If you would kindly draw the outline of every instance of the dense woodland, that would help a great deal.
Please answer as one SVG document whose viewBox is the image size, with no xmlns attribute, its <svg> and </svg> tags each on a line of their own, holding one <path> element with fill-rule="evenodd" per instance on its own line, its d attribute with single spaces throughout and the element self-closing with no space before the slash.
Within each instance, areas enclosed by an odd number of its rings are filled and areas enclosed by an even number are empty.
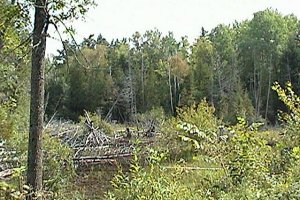
<svg viewBox="0 0 300 200">
<path fill-rule="evenodd" d="M 209 31 L 199 25 L 199 37 L 192 42 L 185 36 L 178 40 L 171 31 L 165 35 L 155 28 L 144 33 L 134 32 L 132 37 L 107 41 L 101 34 L 87 36 L 80 44 L 74 40 L 75 31 L 61 23 L 70 39 L 64 40 L 59 36 L 64 48 L 45 59 L 45 75 L 43 147 L 43 195 L 32 195 L 45 199 L 238 199 L 299 199 L 300 193 L 300 100 L 297 95 L 300 91 L 300 21 L 293 14 L 285 16 L 272 8 L 252 14 L 254 18 L 228 25 L 221 24 Z M 31 190 L 26 181 L 26 166 L 28 138 L 30 93 L 30 64 L 33 60 L 32 29 L 30 14 L 30 3 L 0 0 L 0 199 L 24 199 Z M 75 142 L 89 144 L 86 135 L 97 132 L 101 138 L 115 138 L 118 129 L 128 130 L 122 141 L 130 145 L 130 159 L 104 171 L 101 165 L 92 170 L 91 174 L 73 164 L 78 152 L 65 137 L 66 133 L 77 137 Z M 64 14 L 57 11 L 65 8 L 66 4 L 53 1 L 49 5 L 62 20 L 79 17 Z M 78 12 L 83 14 L 88 10 L 82 5 L 88 5 L 92 2 L 73 0 L 74 5 L 79 2 Z M 61 21 L 54 17 L 53 25 L 60 33 L 58 25 Z M 83 186 L 77 181 L 89 177 Z M 141 126 L 145 132 L 139 141 Z M 95 183 L 97 179 L 97 189 L 90 190 Z M 152 143 L 145 148 L 142 143 Z"/>
<path fill-rule="evenodd" d="M 206 98 L 209 103 L 215 107 L 217 116 L 230 123 L 235 122 L 236 116 L 244 117 L 251 121 L 259 120 L 272 124 L 277 123 L 277 110 L 285 108 L 280 103 L 277 96 L 270 88 L 276 80 L 280 83 L 291 82 L 297 93 L 299 89 L 299 20 L 293 15 L 283 16 L 275 10 L 270 9 L 254 13 L 253 19 L 228 25 L 219 25 L 210 31 L 200 30 L 201 34 L 191 45 L 186 37 L 176 40 L 172 32 L 164 35 L 156 29 L 147 31 L 143 33 L 135 32 L 132 37 L 119 40 L 108 41 L 100 35 L 96 36 L 92 35 L 84 39 L 79 46 L 73 41 L 64 41 L 64 49 L 59 51 L 59 55 L 47 60 L 47 82 L 46 86 L 47 104 L 46 113 L 50 117 L 57 111 L 57 116 L 74 120 L 78 119 L 84 109 L 94 112 L 98 112 L 107 119 L 129 122 L 136 113 L 143 113 L 154 108 L 162 107 L 168 115 L 175 115 L 178 107 L 187 106 Z"/>
</svg>

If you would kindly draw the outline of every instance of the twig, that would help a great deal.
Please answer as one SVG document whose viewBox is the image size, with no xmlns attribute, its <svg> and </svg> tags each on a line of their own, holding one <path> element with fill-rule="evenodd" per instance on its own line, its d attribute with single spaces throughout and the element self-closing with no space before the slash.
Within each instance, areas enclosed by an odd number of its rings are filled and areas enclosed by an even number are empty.
<svg viewBox="0 0 300 200">
<path fill-rule="evenodd" d="M 69 29 L 66 25 L 62 20 L 55 16 L 52 16 L 61 23 L 65 28 L 67 32 L 68 32 L 76 46 L 78 47 L 81 45 L 78 45 L 73 35 L 69 30 Z M 78 49 L 80 53 L 83 57 L 88 65 L 90 65 L 90 64 L 89 62 L 80 49 L 80 48 Z M 85 67 L 84 65 L 81 66 Z"/>
<path fill-rule="evenodd" d="M 221 170 L 224 168 L 216 167 L 172 167 L 166 166 L 163 168 L 170 169 L 176 169 L 191 170 Z"/>
<path fill-rule="evenodd" d="M 13 173 L 13 169 L 7 169 L 5 170 L 0 172 L 0 179 L 4 180 L 5 179 L 10 178 L 8 177 L 12 176 Z"/>
<path fill-rule="evenodd" d="M 49 126 L 50 124 L 53 120 L 57 112 L 56 110 L 54 113 L 44 128 L 45 131 Z"/>
<path fill-rule="evenodd" d="M 67 49 L 60 33 L 56 24 L 55 23 L 51 23 L 55 28 L 57 33 L 58 33 L 60 40 L 63 46 L 64 51 L 66 55 L 66 62 L 68 69 L 70 68 L 69 65 L 68 58 L 68 54 Z"/>
</svg>

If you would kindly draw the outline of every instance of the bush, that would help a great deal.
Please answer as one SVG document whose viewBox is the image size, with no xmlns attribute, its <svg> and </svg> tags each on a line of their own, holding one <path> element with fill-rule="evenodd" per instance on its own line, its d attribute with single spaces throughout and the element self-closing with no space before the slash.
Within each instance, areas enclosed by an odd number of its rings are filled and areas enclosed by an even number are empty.
<svg viewBox="0 0 300 200">
<path fill-rule="evenodd" d="M 43 135 L 43 170 L 44 196 L 45 199 L 70 199 L 70 197 L 65 197 L 65 194 L 71 184 L 71 181 L 74 175 L 74 171 L 72 163 L 72 153 L 71 149 L 67 146 L 62 144 L 60 140 L 56 138 L 51 137 L 46 131 Z M 14 149 L 16 153 L 13 155 L 18 158 L 18 160 L 13 167 L 17 169 L 22 168 L 19 166 L 26 166 L 27 162 L 28 133 L 15 133 L 10 139 L 14 141 L 9 141 L 10 148 Z M 20 190 L 19 189 L 23 185 L 17 180 L 21 179 L 24 180 L 22 184 L 25 184 L 26 177 L 25 176 L 25 172 L 19 173 L 19 177 L 14 178 L 13 180 L 5 183 L 9 185 L 8 190 L 13 196 L 17 191 L 19 195 Z M 77 192 L 73 192 L 74 195 Z"/>
<path fill-rule="evenodd" d="M 163 125 L 163 140 L 160 144 L 160 150 L 167 153 L 169 160 L 179 169 L 171 172 L 162 167 L 162 159 L 153 163 L 149 162 L 149 166 L 145 168 L 138 164 L 138 160 L 136 156 L 129 174 L 119 173 L 113 181 L 114 190 L 108 194 L 109 199 L 235 199 L 298 199 L 300 194 L 300 148 L 299 144 L 300 104 L 300 99 L 292 92 L 291 88 L 281 89 L 278 85 L 273 87 L 290 109 L 289 113 L 280 113 L 282 121 L 284 122 L 285 134 L 281 136 L 272 131 L 259 131 L 259 127 L 264 124 L 258 123 L 248 124 L 244 118 L 237 118 L 237 124 L 229 127 L 218 127 L 219 122 L 213 115 L 214 110 L 204 100 L 197 106 L 181 109 L 176 118 L 172 118 Z M 275 133 L 278 137 L 275 144 L 270 144 L 266 139 L 273 137 Z M 199 166 L 199 171 L 190 171 L 188 165 L 196 165 L 195 169 Z M 154 158 L 160 158 L 160 153 L 156 152 Z M 219 171 L 210 171 L 215 167 Z M 171 164 L 164 161 L 166 165 Z"/>
<path fill-rule="evenodd" d="M 134 156 L 130 168 L 130 173 L 124 173 L 121 171 L 116 175 L 112 181 L 113 189 L 106 195 L 107 199 L 114 200 L 120 199 L 133 200 L 177 200 L 192 199 L 190 194 L 188 188 L 182 187 L 176 183 L 173 179 L 167 176 L 164 168 L 160 166 L 161 161 L 164 159 L 164 155 L 153 150 L 150 150 L 150 155 L 148 158 L 147 167 L 140 166 L 137 152 Z"/>
<path fill-rule="evenodd" d="M 201 152 L 205 154 L 212 151 L 211 147 L 216 147 L 212 145 L 208 145 L 207 143 L 216 142 L 216 135 L 218 128 L 219 121 L 217 119 L 214 115 L 214 108 L 208 104 L 204 99 L 197 105 L 193 105 L 190 107 L 186 107 L 178 109 L 177 117 L 169 119 L 164 125 L 162 129 L 163 137 L 163 141 L 160 146 L 162 151 L 169 152 L 169 160 L 191 159 L 195 153 Z"/>
<path fill-rule="evenodd" d="M 66 187 L 71 180 L 74 174 L 74 171 L 72 161 L 72 153 L 71 149 L 67 146 L 61 143 L 59 139 L 51 137 L 46 133 L 44 133 L 43 142 L 43 172 L 44 186 L 44 190 L 49 191 L 51 194 L 52 198 L 58 198 L 61 192 L 66 189 Z"/>
<path fill-rule="evenodd" d="M 235 126 L 229 127 L 232 133 L 232 137 L 226 143 L 226 150 L 222 152 L 222 157 L 224 157 L 224 162 L 226 163 L 226 167 L 229 173 L 228 174 L 232 181 L 233 185 L 241 184 L 245 180 L 251 180 L 259 185 L 260 185 L 267 175 L 270 159 L 268 155 L 272 153 L 270 147 L 266 145 L 267 142 L 260 138 L 257 131 L 258 127 L 263 124 L 253 124 L 248 126 L 243 118 L 238 118 L 238 122 Z"/>
<path fill-rule="evenodd" d="M 273 85 L 272 89 L 276 91 L 278 95 L 280 100 L 285 104 L 289 111 L 290 112 L 286 113 L 279 111 L 279 116 L 281 121 L 284 125 L 284 127 L 286 130 L 284 137 L 285 142 L 291 146 L 291 147 L 300 145 L 300 136 L 299 132 L 300 128 L 300 97 L 297 96 L 292 89 L 292 85 L 288 82 L 286 85 L 285 89 L 280 86 L 277 82 Z"/>
<path fill-rule="evenodd" d="M 25 184 L 24 186 L 24 179 L 22 174 L 25 170 L 25 167 L 21 167 L 19 168 L 14 168 L 12 172 L 12 177 L 8 180 L 6 181 L 0 180 L 0 200 L 11 200 L 24 199 L 26 194 L 28 193 L 28 188 Z"/>
</svg>

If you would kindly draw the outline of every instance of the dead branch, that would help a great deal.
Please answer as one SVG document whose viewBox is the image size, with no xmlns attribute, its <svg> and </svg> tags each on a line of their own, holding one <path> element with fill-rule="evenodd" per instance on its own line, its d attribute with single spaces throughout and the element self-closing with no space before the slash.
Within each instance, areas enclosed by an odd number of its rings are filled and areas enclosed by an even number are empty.
<svg viewBox="0 0 300 200">
<path fill-rule="evenodd" d="M 13 169 L 7 169 L 5 170 L 0 172 L 0 179 L 5 180 L 9 179 L 13 174 Z"/>
</svg>

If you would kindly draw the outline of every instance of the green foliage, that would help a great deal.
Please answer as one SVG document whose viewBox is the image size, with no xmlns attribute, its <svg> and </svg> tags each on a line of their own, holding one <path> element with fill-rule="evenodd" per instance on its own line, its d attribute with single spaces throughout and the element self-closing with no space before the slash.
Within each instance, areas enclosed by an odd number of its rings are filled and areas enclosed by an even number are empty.
<svg viewBox="0 0 300 200">
<path fill-rule="evenodd" d="M 231 25 L 218 25 L 208 35 L 204 29 L 202 34 L 190 48 L 186 38 L 177 41 L 171 32 L 164 36 L 156 29 L 141 34 L 137 32 L 132 37 L 114 41 L 110 44 L 100 35 L 96 40 L 90 35 L 79 47 L 73 42 L 63 42 L 67 52 L 61 51 L 59 55 L 47 63 L 46 94 L 49 98 L 46 110 L 48 117 L 58 112 L 57 116 L 75 120 L 87 110 L 95 114 L 90 114 L 95 127 L 100 127 L 107 134 L 113 133 L 110 125 L 102 119 L 100 115 L 123 121 L 131 120 L 145 127 L 164 124 L 158 127 L 162 133 L 159 138 L 159 152 L 152 152 L 146 167 L 142 166 L 136 154 L 129 174 L 120 172 L 113 181 L 114 189 L 107 197 L 114 199 L 221 199 L 299 199 L 300 139 L 300 99 L 295 93 L 299 92 L 300 47 L 299 42 L 299 20 L 293 15 L 284 16 L 275 10 L 268 9 L 254 14 L 253 19 Z M 0 0 L 0 114 L 0 139 L 6 139 L 8 147 L 15 150 L 18 161 L 13 164 L 16 169 L 23 169 L 10 181 L 0 181 L 1 195 L 12 199 L 21 198 L 22 188 L 19 182 L 22 178 L 27 152 L 28 101 L 29 73 L 28 67 L 29 59 L 28 55 L 30 40 L 29 27 L 29 7 L 34 5 L 32 1 L 19 2 L 14 5 L 5 0 Z M 56 139 L 44 134 L 44 168 L 45 198 L 60 199 L 74 199 L 68 190 L 70 180 L 74 174 L 71 164 L 71 150 Z M 89 5 L 95 5 L 93 0 L 49 1 L 50 22 L 65 27 L 64 21 L 77 19 L 87 13 Z M 201 166 L 218 168 L 218 172 L 206 171 L 192 172 L 188 170 L 177 171 L 173 174 L 164 168 L 160 151 L 166 153 L 167 160 L 180 167 L 192 164 Z M 261 131 L 257 124 L 248 125 L 259 118 L 275 124 L 276 118 L 275 113 L 278 108 L 289 112 L 280 112 L 280 121 L 284 126 L 277 131 Z M 270 89 L 271 84 L 275 79 L 279 82 L 291 81 L 284 90 L 277 82 L 273 87 L 283 104 L 279 102 Z M 177 115 L 167 121 L 164 113 Z M 206 97 L 209 103 L 203 100 L 197 105 L 193 103 Z M 236 125 L 226 127 L 218 125 L 223 123 Z M 66 27 L 68 33 L 73 33 L 74 29 Z M 217 120 L 216 115 L 224 121 Z M 6 156 L 12 158 L 15 154 Z"/>
<path fill-rule="evenodd" d="M 49 88 L 51 108 L 55 107 L 60 98 L 64 99 L 57 112 L 64 112 L 60 116 L 76 120 L 85 108 L 93 113 L 99 108 L 103 115 L 109 114 L 113 120 L 124 121 L 129 121 L 134 113 L 143 113 L 155 107 L 163 107 L 165 113 L 175 115 L 177 106 L 188 106 L 205 98 L 215 107 L 217 116 L 227 124 L 236 124 L 236 116 L 240 116 L 251 122 L 258 120 L 264 120 L 273 124 L 276 122 L 276 111 L 282 107 L 271 88 L 271 84 L 275 79 L 280 82 L 289 80 L 298 85 L 299 80 L 297 76 L 299 69 L 299 45 L 297 32 L 299 32 L 299 20 L 293 15 L 284 16 L 275 10 L 268 9 L 255 13 L 253 19 L 228 25 L 221 24 L 217 26 L 208 33 L 204 29 L 202 34 L 190 47 L 185 38 L 177 41 L 171 32 L 165 36 L 156 29 L 147 31 L 143 34 L 136 32 L 132 37 L 112 41 L 110 45 L 100 34 L 98 40 L 91 35 L 83 41 L 80 47 L 65 41 L 68 53 L 61 52 L 58 60 L 54 59 L 54 66 L 57 76 L 65 75 L 66 79 L 60 82 L 52 75 L 49 82 L 55 86 Z M 58 96 L 56 89 L 63 91 Z"/>
<path fill-rule="evenodd" d="M 188 192 L 187 188 L 181 187 L 170 177 L 166 177 L 166 169 L 160 166 L 161 161 L 164 159 L 164 155 L 151 149 L 146 168 L 140 165 L 140 161 L 137 154 L 134 155 L 130 169 L 130 173 L 125 174 L 122 171 L 117 174 L 112 181 L 112 184 L 114 188 L 112 191 L 107 194 L 107 199 L 112 199 L 143 200 L 150 199 L 161 200 L 186 199 L 192 196 Z"/>
<path fill-rule="evenodd" d="M 154 126 L 158 128 L 163 124 L 166 119 L 166 117 L 164 111 L 162 107 L 157 107 L 159 108 L 154 108 L 144 113 L 135 114 L 132 118 L 132 121 L 136 123 L 144 128 L 150 128 L 150 126 Z"/>
<path fill-rule="evenodd" d="M 62 21 L 69 20 L 79 19 L 79 18 L 84 16 L 85 13 L 89 10 L 89 6 L 93 6 L 96 5 L 94 0 L 75 0 L 65 1 L 61 0 L 59 1 L 54 1 L 50 2 L 48 6 L 50 11 L 51 11 L 50 15 L 54 17 L 54 23 L 58 23 Z"/>
<path fill-rule="evenodd" d="M 45 199 L 69 199 L 73 197 L 70 195 L 79 196 L 75 191 L 67 196 L 66 195 L 68 191 L 71 186 L 71 181 L 75 174 L 72 162 L 72 152 L 70 148 L 62 144 L 60 140 L 57 138 L 50 137 L 46 130 L 43 136 L 43 142 L 44 144 L 43 149 L 44 165 L 43 169 L 44 189 L 43 194 L 45 197 Z M 27 161 L 27 134 L 20 132 L 14 132 L 7 144 L 9 148 L 14 149 L 15 153 L 9 159 L 17 158 L 17 162 L 15 162 L 13 167 L 17 169 L 21 166 L 25 166 Z M 25 192 L 25 188 L 23 191 L 23 185 L 25 184 L 24 177 L 24 167 L 19 168 L 23 170 L 15 177 L 13 177 L 12 181 L 4 181 L 3 184 L 8 185 L 6 192 L 10 195 L 18 194 L 21 195 Z"/>
<path fill-rule="evenodd" d="M 185 182 L 186 178 L 182 174 L 178 184 L 191 185 L 195 192 L 197 187 L 201 188 L 196 194 L 197 198 L 220 199 L 296 199 L 299 192 L 299 146 L 287 139 L 290 135 L 278 138 L 275 144 L 269 143 L 268 139 L 272 138 L 279 133 L 270 131 L 260 131 L 261 123 L 255 123 L 248 125 L 245 119 L 238 117 L 236 125 L 228 127 L 221 127 L 217 130 L 217 121 L 213 115 L 213 109 L 208 106 L 204 101 L 198 108 L 198 112 L 191 108 L 178 115 L 179 121 L 174 119 L 168 122 L 169 127 L 162 130 L 169 132 L 176 133 L 180 136 L 182 140 L 174 140 L 170 143 L 171 137 L 166 136 L 168 147 L 172 153 L 172 148 L 176 149 L 170 157 L 169 161 L 179 160 L 179 167 L 191 163 L 195 164 L 196 158 L 202 161 L 196 165 L 204 166 L 217 167 L 221 173 L 215 173 L 208 171 L 205 173 L 197 173 L 187 172 L 189 183 Z M 277 85 L 276 89 L 282 97 L 280 98 L 287 100 L 288 106 L 297 109 L 297 97 L 290 90 L 284 91 Z M 294 111 L 284 115 L 286 124 L 290 127 L 291 123 L 296 127 L 298 122 Z M 207 172 L 212 180 L 208 181 L 201 181 Z M 288 96 L 289 98 L 284 97 L 287 91 L 295 97 Z M 293 134 L 297 134 L 296 129 L 287 128 L 287 130 L 294 130 Z M 189 144 L 187 149 L 182 143 Z M 175 157 L 179 155 L 180 159 Z"/>
<path fill-rule="evenodd" d="M 218 121 L 214 114 L 214 108 L 207 103 L 206 100 L 202 100 L 198 105 L 193 104 L 191 107 L 178 108 L 176 118 L 172 118 L 166 121 L 162 128 L 163 135 L 163 141 L 160 145 L 162 151 L 168 151 L 169 159 L 174 160 L 187 159 L 191 159 L 196 152 L 209 153 L 213 153 L 212 148 L 216 148 L 217 146 L 207 145 L 216 142 L 216 135 L 218 127 Z"/>
<path fill-rule="evenodd" d="M 286 85 L 284 89 L 277 82 L 273 85 L 272 89 L 276 91 L 278 95 L 280 100 L 285 104 L 289 111 L 288 113 L 281 112 L 279 113 L 281 121 L 284 123 L 286 129 L 285 138 L 286 139 L 288 144 L 292 146 L 299 146 L 300 144 L 300 136 L 299 132 L 300 124 L 300 98 L 295 93 L 292 88 L 292 86 L 290 82 L 289 81 Z"/>
<path fill-rule="evenodd" d="M 13 121 L 10 120 L 9 116 L 9 112 L 6 108 L 5 110 L 5 106 L 0 106 L 0 125 L 1 139 L 9 139 L 7 138 L 11 137 L 13 130 Z"/>
<path fill-rule="evenodd" d="M 48 191 L 53 194 L 53 198 L 58 198 L 57 195 L 62 195 L 60 191 L 63 191 L 74 174 L 72 163 L 72 153 L 69 147 L 63 145 L 59 139 L 50 137 L 46 132 L 43 138 L 44 146 L 43 155 L 44 161 L 44 165 L 43 169 L 44 171 L 43 175 L 44 183 L 44 190 Z"/>
<path fill-rule="evenodd" d="M 28 31 L 27 27 L 28 23 L 28 13 L 24 10 L 23 10 L 21 5 L 13 5 L 5 0 L 0 0 L 0 11 L 1 15 L 0 24 L 0 130 L 2 139 L 12 137 L 14 131 L 18 129 L 23 128 L 24 122 L 27 119 L 26 112 L 22 112 L 27 108 L 28 103 L 26 102 L 27 98 L 27 92 L 29 76 L 28 75 L 29 70 L 27 68 L 29 60 L 27 53 L 29 47 L 30 41 L 28 37 Z"/>
<path fill-rule="evenodd" d="M 207 103 L 206 100 L 202 100 L 197 106 L 195 104 L 190 107 L 183 108 L 178 110 L 178 114 L 177 118 L 178 122 L 177 128 L 178 127 L 180 131 L 178 136 L 184 141 L 192 141 L 195 148 L 203 152 L 207 153 L 211 152 L 211 149 L 206 147 L 213 147 L 207 144 L 210 144 L 217 142 L 217 137 L 216 132 L 217 134 L 218 121 L 214 115 L 214 108 Z"/>
<path fill-rule="evenodd" d="M 25 167 L 21 167 L 19 168 L 14 168 L 10 179 L 11 180 L 7 181 L 0 180 L 0 199 L 7 200 L 13 200 L 24 199 L 26 195 L 27 193 L 28 195 L 28 186 L 25 185 L 24 182 L 22 173 L 25 171 Z"/>
<path fill-rule="evenodd" d="M 58 116 L 78 121 L 79 115 L 83 115 L 85 109 L 92 112 L 101 111 L 103 115 L 107 113 L 111 106 L 115 97 L 115 93 L 114 84 L 112 79 L 108 72 L 109 72 L 107 57 L 108 48 L 103 45 L 97 44 L 93 50 L 85 46 L 80 49 L 81 55 L 76 55 L 79 51 L 75 49 L 69 50 L 75 52 L 75 55 L 68 57 L 68 61 L 62 66 L 51 66 L 53 70 L 48 73 L 49 78 L 46 85 L 46 93 L 49 97 L 47 113 L 51 116 L 54 112 L 58 112 Z"/>
<path fill-rule="evenodd" d="M 189 107 L 179 108 L 178 107 L 178 112 L 177 116 L 178 120 L 184 122 L 189 123 L 195 125 L 199 130 L 204 129 L 210 131 L 216 131 L 218 125 L 218 121 L 214 115 L 215 110 L 213 106 L 210 106 L 206 100 L 202 100 L 198 105 L 195 104 Z"/>
<path fill-rule="evenodd" d="M 270 147 L 266 146 L 266 141 L 260 138 L 257 133 L 257 128 L 262 124 L 252 124 L 249 128 L 243 118 L 238 118 L 238 123 L 234 126 L 229 129 L 232 133 L 232 137 L 228 140 L 230 141 L 226 144 L 226 152 L 222 155 L 224 156 L 229 175 L 235 185 L 239 184 L 245 179 L 254 179 L 257 185 L 263 181 L 267 173 L 269 164 L 268 156 L 271 152 Z"/>
<path fill-rule="evenodd" d="M 211 41 L 206 37 L 200 37 L 197 41 L 192 48 L 191 60 L 192 62 L 193 77 L 194 79 L 192 83 L 195 88 L 193 96 L 195 97 L 196 101 L 200 101 L 202 99 L 206 97 L 210 97 L 211 95 L 211 90 L 212 86 L 211 84 L 213 77 L 213 46 Z"/>
</svg>

